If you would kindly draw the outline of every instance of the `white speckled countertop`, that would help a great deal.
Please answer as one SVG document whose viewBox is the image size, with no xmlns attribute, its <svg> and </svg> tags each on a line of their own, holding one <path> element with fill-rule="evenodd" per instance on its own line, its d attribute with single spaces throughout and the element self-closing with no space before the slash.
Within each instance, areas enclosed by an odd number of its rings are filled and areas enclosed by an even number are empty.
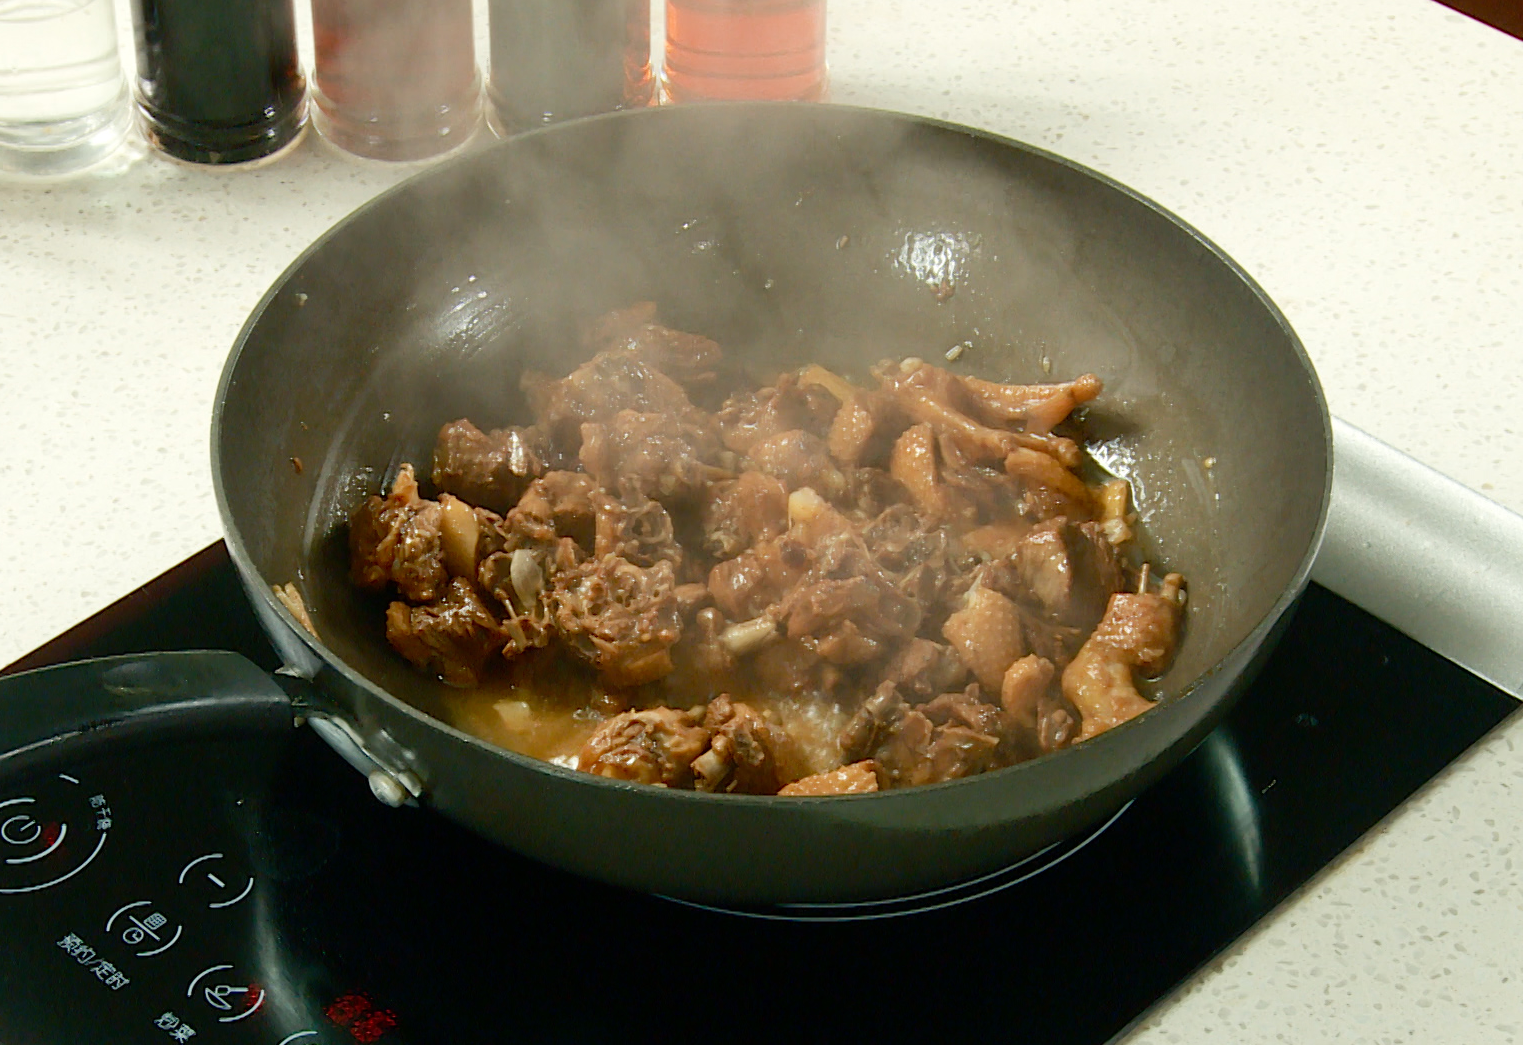
<svg viewBox="0 0 1523 1045">
<path fill-rule="evenodd" d="M 1523 505 L 1523 44 L 1425 0 L 1261 0 L 1252 4 L 1173 0 L 830 0 L 834 99 L 937 115 L 1018 137 L 1100 169 L 1179 213 L 1243 264 L 1285 311 L 1313 355 L 1335 413 L 1511 509 Z M 292 154 L 258 170 L 204 170 L 175 164 L 135 146 L 94 172 L 43 182 L 0 181 L 0 545 L 8 548 L 11 596 L 0 610 L 0 665 L 14 659 L 219 537 L 206 449 L 212 396 L 223 359 L 245 315 L 288 262 L 325 228 L 407 171 L 348 159 L 310 136 Z M 1523 832 L 1523 717 L 1487 740 L 1149 1018 L 1128 1040 L 1143 1045 L 1180 1042 L 1512 1042 L 1523 1038 L 1523 894 L 1513 865 Z"/>
</svg>

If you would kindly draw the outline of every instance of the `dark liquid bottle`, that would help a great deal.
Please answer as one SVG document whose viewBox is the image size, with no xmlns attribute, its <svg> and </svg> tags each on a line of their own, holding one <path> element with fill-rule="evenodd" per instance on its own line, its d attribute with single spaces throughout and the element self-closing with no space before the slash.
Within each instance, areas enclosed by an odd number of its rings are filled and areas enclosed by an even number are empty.
<svg viewBox="0 0 1523 1045">
<path fill-rule="evenodd" d="M 560 120 L 650 104 L 653 90 L 649 51 L 650 0 L 490 0 L 491 75 L 487 92 L 502 127 L 512 133 Z"/>
<path fill-rule="evenodd" d="M 694 100 L 768 100 L 819 101 L 826 93 L 826 0 L 666 0 L 666 45 L 663 76 L 667 98 L 675 102 Z"/>
<path fill-rule="evenodd" d="M 133 9 L 138 61 L 136 96 L 150 141 L 171 156 L 194 162 L 221 164 L 247 161 L 274 153 L 295 138 L 305 118 L 305 83 L 298 66 L 293 0 L 134 0 Z"/>
<path fill-rule="evenodd" d="M 476 66 L 471 0 L 312 0 L 315 63 L 313 74 L 314 123 L 324 137 L 350 152 L 378 159 L 411 160 L 434 156 L 466 141 L 477 125 L 480 109 L 480 79 Z"/>
</svg>

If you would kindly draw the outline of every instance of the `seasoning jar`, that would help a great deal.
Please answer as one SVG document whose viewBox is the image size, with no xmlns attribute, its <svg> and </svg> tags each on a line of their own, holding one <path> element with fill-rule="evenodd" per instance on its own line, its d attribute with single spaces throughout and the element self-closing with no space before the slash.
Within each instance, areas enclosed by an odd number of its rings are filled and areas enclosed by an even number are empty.
<svg viewBox="0 0 1523 1045">
<path fill-rule="evenodd" d="M 665 0 L 666 40 L 663 63 L 663 89 L 668 101 L 719 100 L 822 100 L 826 92 L 826 0 Z"/>
<path fill-rule="evenodd" d="M 126 84 L 119 59 L 114 4 L 109 0 L 0 0 L 0 169 L 50 176 L 78 169 L 104 158 L 121 143 L 131 122 Z"/>
<path fill-rule="evenodd" d="M 489 0 L 491 73 L 487 90 L 499 128 L 509 134 L 560 120 L 650 104 L 655 89 L 650 57 L 650 0 Z"/>
<path fill-rule="evenodd" d="M 237 163 L 270 155 L 294 140 L 305 120 L 305 83 L 298 66 L 293 0 L 132 0 L 138 60 L 137 102 L 149 141 L 168 154 L 188 161 L 215 164 Z"/>
<path fill-rule="evenodd" d="M 314 125 L 325 138 L 351 153 L 384 160 L 417 160 L 442 153 L 468 140 L 480 119 L 480 78 L 476 66 L 472 0 L 313 0 L 314 67 L 313 74 Z"/>
</svg>

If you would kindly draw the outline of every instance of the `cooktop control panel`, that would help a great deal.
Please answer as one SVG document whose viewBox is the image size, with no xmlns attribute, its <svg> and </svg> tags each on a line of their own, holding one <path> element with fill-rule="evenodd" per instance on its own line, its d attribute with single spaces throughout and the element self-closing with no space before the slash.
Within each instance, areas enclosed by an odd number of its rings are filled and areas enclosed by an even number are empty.
<svg viewBox="0 0 1523 1045">
<path fill-rule="evenodd" d="M 405 1041 L 397 1015 L 357 984 L 339 981 L 322 941 L 302 942 L 315 925 L 302 923 L 300 882 L 319 873 L 337 849 L 339 826 L 315 811 L 282 805 L 268 779 L 289 739 L 245 737 L 166 743 L 0 786 L 0 922 L 7 943 L 0 956 L 6 1000 L 0 1004 L 0 1040 L 28 1042 L 258 1042 L 273 1045 Z"/>
</svg>

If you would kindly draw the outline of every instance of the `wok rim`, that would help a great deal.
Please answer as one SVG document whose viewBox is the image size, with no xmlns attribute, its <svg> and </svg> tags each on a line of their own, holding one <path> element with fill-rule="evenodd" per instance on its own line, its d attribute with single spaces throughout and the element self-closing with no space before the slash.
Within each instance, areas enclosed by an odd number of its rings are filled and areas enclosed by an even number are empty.
<svg viewBox="0 0 1523 1045">
<path fill-rule="evenodd" d="M 1258 282 L 1233 258 L 1190 223 L 1142 193 L 1101 172 L 1049 150 L 994 132 L 934 117 L 881 108 L 813 102 L 705 102 L 697 105 L 652 107 L 599 114 L 532 129 L 481 148 L 462 151 L 405 178 L 356 207 L 304 248 L 269 286 L 242 324 L 219 377 L 212 414 L 210 448 L 214 493 L 228 551 L 247 587 L 255 587 L 264 609 L 282 621 L 289 632 L 352 685 L 423 726 L 526 769 L 577 784 L 679 802 L 723 802 L 740 807 L 817 809 L 822 802 L 836 807 L 842 799 L 867 802 L 910 802 L 947 789 L 1044 770 L 1057 760 L 1083 752 L 1101 757 L 1136 723 L 1193 697 L 1232 663 L 1247 664 L 1302 595 L 1325 536 L 1331 500 L 1334 466 L 1332 421 L 1322 384 L 1310 357 L 1286 316 Z M 1294 572 L 1270 608 L 1244 636 L 1183 687 L 1142 714 L 1080 744 L 993 771 L 941 782 L 853 795 L 802 796 L 713 794 L 615 780 L 574 770 L 493 744 L 422 711 L 371 680 L 306 630 L 273 593 L 271 581 L 252 562 L 228 499 L 222 464 L 224 407 L 249 339 L 265 313 L 314 255 L 341 236 L 346 229 L 421 183 L 510 150 L 519 141 L 605 121 L 683 119 L 682 111 L 716 109 L 735 113 L 786 109 L 837 112 L 860 118 L 935 129 L 983 140 L 1057 164 L 1123 195 L 1173 225 L 1235 275 L 1287 338 L 1321 422 L 1323 482 L 1315 526 Z M 347 702 L 333 697 L 340 711 L 353 713 Z M 1229 704 L 1235 691 L 1229 690 L 1220 703 Z M 1167 759 L 1167 751 L 1151 761 Z"/>
</svg>

